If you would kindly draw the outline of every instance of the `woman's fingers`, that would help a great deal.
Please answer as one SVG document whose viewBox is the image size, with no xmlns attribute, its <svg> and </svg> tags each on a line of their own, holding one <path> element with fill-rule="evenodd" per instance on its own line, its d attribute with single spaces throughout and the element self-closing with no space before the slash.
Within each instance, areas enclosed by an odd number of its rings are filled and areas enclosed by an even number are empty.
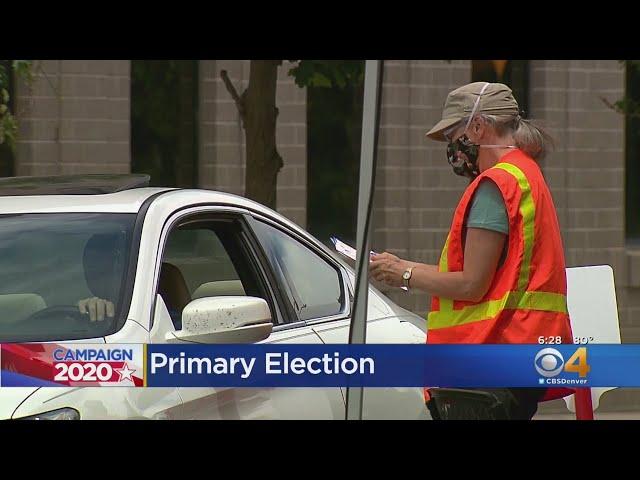
<svg viewBox="0 0 640 480">
<path fill-rule="evenodd" d="M 385 251 L 384 253 L 372 255 L 369 269 L 371 277 L 378 281 L 380 281 L 392 286 L 398 284 L 399 280 L 395 278 L 397 275 L 397 264 L 402 261 L 396 256 Z"/>
<path fill-rule="evenodd" d="M 80 300 L 78 303 L 79 312 L 82 314 L 86 314 L 88 313 L 87 306 L 88 299 L 83 299 L 85 300 Z"/>
<path fill-rule="evenodd" d="M 94 297 L 89 300 L 88 304 L 88 308 L 91 322 L 95 322 L 96 321 L 97 313 L 97 305 L 96 298 Z"/>
<path fill-rule="evenodd" d="M 115 314 L 115 308 L 113 302 L 107 301 L 106 306 L 106 313 L 107 317 L 113 318 Z"/>
<path fill-rule="evenodd" d="M 384 262 L 385 264 L 384 260 L 377 260 L 376 262 L 371 265 L 370 266 L 370 275 L 374 277 L 376 280 L 380 280 L 383 275 L 383 272 L 385 267 Z"/>
<path fill-rule="evenodd" d="M 92 297 L 92 298 L 80 300 L 78 303 L 79 312 L 82 314 L 89 314 L 90 322 L 100 321 L 104 321 L 105 317 L 114 317 L 115 313 L 115 306 L 112 302 L 96 297 Z"/>
<path fill-rule="evenodd" d="M 103 321 L 105 316 L 106 306 L 106 301 L 101 299 L 96 299 L 97 320 L 99 321 Z"/>
<path fill-rule="evenodd" d="M 386 268 L 387 268 L 385 260 L 378 260 L 375 265 L 372 265 L 370 269 L 370 273 L 373 278 L 378 281 L 386 281 Z"/>
</svg>

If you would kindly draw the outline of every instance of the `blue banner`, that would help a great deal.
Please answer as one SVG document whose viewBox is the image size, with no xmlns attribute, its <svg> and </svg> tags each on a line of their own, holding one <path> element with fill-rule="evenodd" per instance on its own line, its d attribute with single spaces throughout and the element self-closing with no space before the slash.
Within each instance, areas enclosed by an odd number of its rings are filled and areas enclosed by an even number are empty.
<svg viewBox="0 0 640 480">
<path fill-rule="evenodd" d="M 0 346 L 0 386 L 123 387 L 354 387 L 550 387 L 640 387 L 640 345 L 415 345 L 393 344 L 378 345 L 258 344 L 245 345 L 165 344 L 135 345 L 100 344 L 4 344 Z"/>
<path fill-rule="evenodd" d="M 420 387 L 424 386 L 455 387 L 640 387 L 640 345 L 306 345 L 296 344 L 278 345 L 268 344 L 246 345 L 158 345 L 147 345 L 145 373 L 145 385 L 151 387 L 185 386 L 240 387 Z"/>
</svg>

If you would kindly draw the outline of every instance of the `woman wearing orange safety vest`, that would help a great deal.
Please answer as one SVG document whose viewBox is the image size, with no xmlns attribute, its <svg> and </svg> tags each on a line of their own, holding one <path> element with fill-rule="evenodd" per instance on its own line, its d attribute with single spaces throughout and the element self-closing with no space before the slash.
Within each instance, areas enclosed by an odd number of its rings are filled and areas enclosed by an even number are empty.
<svg viewBox="0 0 640 480">
<path fill-rule="evenodd" d="M 424 291 L 432 295 L 431 309 L 427 319 L 427 343 L 539 343 L 540 338 L 560 337 L 563 343 L 573 343 L 567 310 L 565 264 L 561 236 L 554 203 L 537 161 L 544 157 L 550 138 L 538 127 L 521 117 L 518 105 L 508 86 L 498 83 L 474 82 L 450 92 L 445 102 L 442 119 L 426 134 L 431 139 L 448 142 L 447 157 L 456 174 L 469 177 L 470 183 L 459 200 L 438 266 L 406 261 L 386 252 L 372 257 L 371 276 L 391 286 L 403 286 Z M 507 389 L 488 389 L 510 406 L 510 418 L 529 419 L 535 414 L 539 400 L 563 397 L 572 392 L 566 389 L 511 388 Z M 428 401 L 432 415 L 438 414 Z"/>
</svg>

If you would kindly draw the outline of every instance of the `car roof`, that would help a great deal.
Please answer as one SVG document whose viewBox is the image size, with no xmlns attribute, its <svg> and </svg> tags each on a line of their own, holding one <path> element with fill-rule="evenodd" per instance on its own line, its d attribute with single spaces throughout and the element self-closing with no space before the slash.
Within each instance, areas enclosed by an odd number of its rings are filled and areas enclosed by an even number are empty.
<svg viewBox="0 0 640 480">
<path fill-rule="evenodd" d="M 187 189 L 164 187 L 145 187 L 131 189 L 110 193 L 82 195 L 84 194 L 58 195 L 52 194 L 24 196 L 0 196 L 0 214 L 53 213 L 138 213 L 145 202 L 152 197 L 159 195 L 163 202 L 175 202 L 177 207 L 200 203 L 230 205 L 245 208 L 271 216 L 282 217 L 278 213 L 254 201 L 234 194 L 204 189 Z"/>
<path fill-rule="evenodd" d="M 255 212 L 260 213 L 285 225 L 290 229 L 311 240 L 318 246 L 330 254 L 343 266 L 350 268 L 344 260 L 298 225 L 281 214 L 249 199 L 234 194 L 204 189 L 187 189 L 163 187 L 144 187 L 125 190 L 112 193 L 84 195 L 77 194 L 67 195 L 0 196 L 0 216 L 4 214 L 55 213 L 138 213 L 145 202 L 155 196 L 154 202 L 175 204 L 176 208 L 197 204 L 210 204 L 227 205 L 246 209 Z"/>
<path fill-rule="evenodd" d="M 171 190 L 167 188 L 144 187 L 127 190 L 114 193 L 83 195 L 79 194 L 65 195 L 0 196 L 0 214 L 40 213 L 89 212 L 137 213 L 148 198 L 160 192 Z"/>
<path fill-rule="evenodd" d="M 136 188 L 149 186 L 150 176 L 146 174 L 72 174 L 70 175 L 36 176 L 24 176 L 0 178 L 0 196 L 28 196 L 51 195 L 80 195 L 112 193 Z"/>
<path fill-rule="evenodd" d="M 190 189 L 163 187 L 148 187 L 151 178 L 146 174 L 72 174 L 68 175 L 12 177 L 0 178 L 0 214 L 55 213 L 137 213 L 148 200 L 155 196 L 162 197 L 161 203 L 178 208 L 205 203 L 235 206 L 255 211 L 278 218 L 288 223 L 284 217 L 256 202 L 233 194 L 204 189 Z M 169 199 L 165 194 L 172 192 Z"/>
</svg>

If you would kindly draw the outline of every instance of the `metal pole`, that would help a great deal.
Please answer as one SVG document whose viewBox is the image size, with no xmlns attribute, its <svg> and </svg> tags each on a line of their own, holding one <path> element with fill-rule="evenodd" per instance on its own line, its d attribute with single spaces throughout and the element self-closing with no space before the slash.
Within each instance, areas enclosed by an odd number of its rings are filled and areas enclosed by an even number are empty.
<svg viewBox="0 0 640 480">
<path fill-rule="evenodd" d="M 361 152 L 359 179 L 359 187 L 357 231 L 356 286 L 349 335 L 349 344 L 366 344 L 366 324 L 369 280 L 368 279 L 369 255 L 370 249 L 369 232 L 375 177 L 375 161 L 377 140 L 379 111 L 379 103 L 382 74 L 382 61 L 366 60 L 365 71 Z M 346 401 L 346 420 L 362 420 L 363 387 L 348 387 Z"/>
</svg>

